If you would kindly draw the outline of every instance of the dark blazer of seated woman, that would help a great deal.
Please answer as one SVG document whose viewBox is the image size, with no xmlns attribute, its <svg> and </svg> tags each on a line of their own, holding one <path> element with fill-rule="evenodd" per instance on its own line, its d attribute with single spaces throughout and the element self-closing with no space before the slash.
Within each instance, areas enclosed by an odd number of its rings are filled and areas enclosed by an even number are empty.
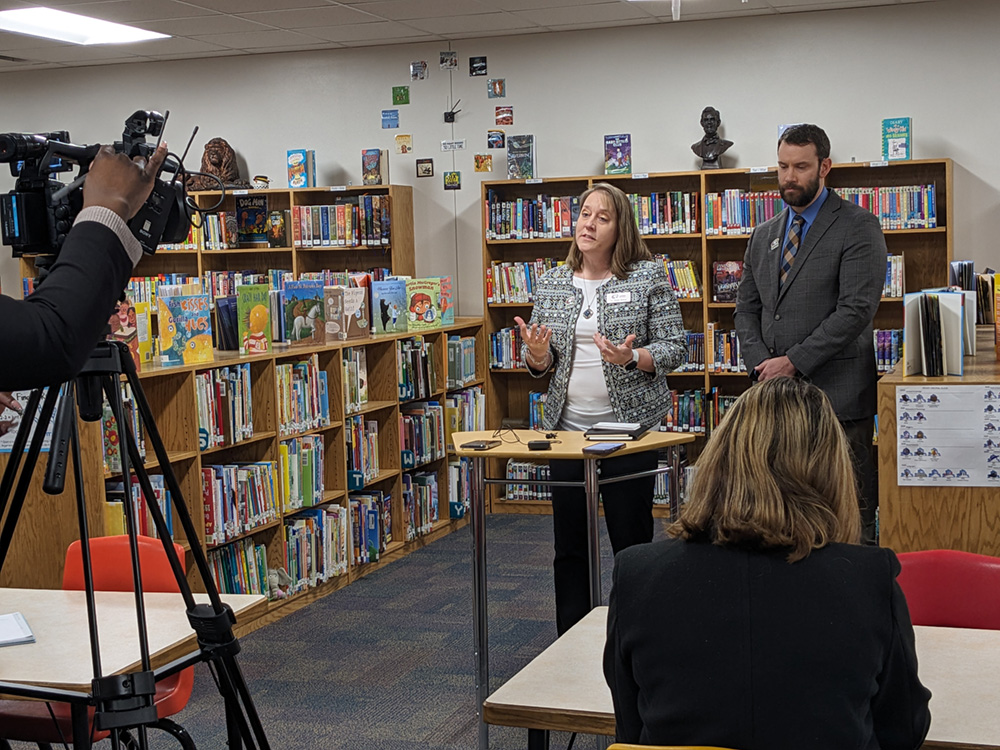
<svg viewBox="0 0 1000 750">
<path fill-rule="evenodd" d="M 859 519 L 851 465 L 845 438 L 826 396 L 814 386 L 788 378 L 774 378 L 750 388 L 728 412 L 699 459 L 688 499 L 667 541 L 632 547 L 616 556 L 603 667 L 614 699 L 617 741 L 644 744 L 714 745 L 751 750 L 909 750 L 919 748 L 929 728 L 929 691 L 919 682 L 912 627 L 905 600 L 895 578 L 901 568 L 892 550 L 858 546 Z"/>
</svg>

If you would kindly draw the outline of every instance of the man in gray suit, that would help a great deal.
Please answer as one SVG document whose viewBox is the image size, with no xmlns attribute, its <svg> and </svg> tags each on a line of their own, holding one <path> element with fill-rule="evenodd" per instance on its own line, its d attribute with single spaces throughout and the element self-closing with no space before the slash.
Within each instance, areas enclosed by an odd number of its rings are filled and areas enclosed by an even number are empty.
<svg viewBox="0 0 1000 750">
<path fill-rule="evenodd" d="M 779 192 L 789 208 L 754 229 L 747 247 L 734 317 L 743 357 L 748 370 L 760 380 L 781 376 L 803 377 L 826 392 L 850 442 L 859 491 L 864 541 L 874 543 L 877 484 L 872 452 L 877 374 L 871 325 L 884 288 L 887 248 L 878 220 L 871 212 L 844 200 L 824 185 L 831 167 L 829 138 L 819 126 L 804 124 L 787 129 L 777 142 Z"/>
</svg>

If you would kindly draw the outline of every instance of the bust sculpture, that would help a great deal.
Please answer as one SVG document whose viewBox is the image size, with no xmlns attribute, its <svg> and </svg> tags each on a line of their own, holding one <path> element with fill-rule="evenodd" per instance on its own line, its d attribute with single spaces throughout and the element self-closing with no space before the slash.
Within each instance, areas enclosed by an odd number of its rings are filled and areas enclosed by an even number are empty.
<svg viewBox="0 0 1000 750">
<path fill-rule="evenodd" d="M 220 188 L 219 183 L 207 175 L 215 175 L 222 181 L 226 188 L 247 188 L 251 186 L 248 181 L 240 178 L 235 152 L 228 142 L 222 138 L 213 138 L 206 145 L 199 170 L 206 175 L 193 175 L 189 178 L 187 186 L 189 190 L 216 190 Z"/>
<path fill-rule="evenodd" d="M 698 156 L 702 158 L 702 169 L 716 169 L 720 167 L 719 160 L 720 156 L 732 146 L 733 142 L 719 138 L 718 131 L 721 120 L 718 110 L 709 106 L 704 109 L 701 116 L 701 122 L 704 132 L 703 138 L 691 146 L 692 151 Z"/>
</svg>

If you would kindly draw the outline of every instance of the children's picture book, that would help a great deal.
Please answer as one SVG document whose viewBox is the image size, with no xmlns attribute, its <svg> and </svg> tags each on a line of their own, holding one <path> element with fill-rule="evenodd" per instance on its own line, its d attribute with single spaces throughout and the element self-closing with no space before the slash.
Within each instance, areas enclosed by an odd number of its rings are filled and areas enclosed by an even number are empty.
<svg viewBox="0 0 1000 750">
<path fill-rule="evenodd" d="M 381 119 L 382 129 L 398 129 L 399 125 L 399 112 L 395 109 L 381 110 Z"/>
<path fill-rule="evenodd" d="M 407 332 L 407 305 L 406 280 L 391 278 L 381 281 L 373 281 L 371 287 L 373 330 L 375 334 Z"/>
<path fill-rule="evenodd" d="M 235 213 L 237 220 L 237 242 L 241 245 L 262 245 L 268 241 L 268 199 L 267 195 L 252 194 L 235 196 Z"/>
<path fill-rule="evenodd" d="M 255 354 L 266 353 L 272 349 L 269 298 L 269 284 L 244 284 L 236 288 L 239 349 L 241 354 Z"/>
<path fill-rule="evenodd" d="M 443 174 L 444 184 L 444 190 L 461 190 L 461 173 L 458 171 L 447 171 Z"/>
<path fill-rule="evenodd" d="M 418 61 L 414 61 L 410 63 L 410 80 L 423 80 L 427 78 L 428 72 L 428 65 L 426 61 L 422 60 Z"/>
<path fill-rule="evenodd" d="M 632 170 L 631 149 L 631 134 L 604 135 L 605 174 L 631 174 Z"/>
<path fill-rule="evenodd" d="M 469 58 L 469 76 L 483 76 L 487 75 L 487 56 L 473 56 Z"/>
<path fill-rule="evenodd" d="M 506 86 L 505 79 L 501 78 L 493 78 L 488 80 L 487 90 L 488 98 L 506 98 Z"/>
<path fill-rule="evenodd" d="M 303 280 L 286 281 L 282 292 L 286 342 L 293 346 L 321 344 L 325 342 L 325 323 L 323 282 L 319 280 Z"/>
<path fill-rule="evenodd" d="M 412 143 L 412 134 L 400 134 L 395 136 L 396 154 L 406 154 L 411 153 L 413 148 Z"/>
<path fill-rule="evenodd" d="M 343 325 L 346 340 L 365 338 L 370 336 L 369 289 L 368 287 L 345 287 L 343 296 L 344 300 Z"/>
<path fill-rule="evenodd" d="M 489 149 L 506 148 L 505 135 L 505 131 L 501 129 L 488 129 L 487 134 L 487 146 Z"/>
<path fill-rule="evenodd" d="M 267 243 L 269 248 L 285 248 L 290 246 L 288 235 L 288 227 L 290 223 L 287 211 L 276 211 L 269 212 L 267 223 Z"/>
<path fill-rule="evenodd" d="M 150 326 L 148 302 L 134 303 L 130 297 L 126 297 L 117 304 L 116 312 L 111 316 L 109 322 L 111 329 L 108 339 L 121 341 L 127 345 L 132 359 L 137 371 L 141 371 L 144 365 L 148 365 L 152 357 L 152 343 L 150 333 Z"/>
<path fill-rule="evenodd" d="M 220 350 L 227 351 L 236 351 L 240 349 L 237 304 L 237 297 L 233 295 L 215 295 L 215 347 Z"/>
<path fill-rule="evenodd" d="M 433 159 L 416 159 L 416 177 L 434 177 L 434 166 Z"/>
<path fill-rule="evenodd" d="M 509 135 L 507 149 L 508 179 L 533 179 L 535 175 L 535 143 L 533 134 L 526 135 Z"/>
<path fill-rule="evenodd" d="M 392 86 L 392 105 L 405 105 L 410 103 L 410 97 L 409 86 Z"/>
<path fill-rule="evenodd" d="M 906 160 L 911 159 L 911 118 L 907 117 L 900 118 L 890 118 L 882 120 L 882 159 L 887 161 L 896 160 Z"/>
<path fill-rule="evenodd" d="M 439 54 L 439 68 L 443 70 L 458 70 L 458 55 L 457 51 L 450 51 L 441 51 Z"/>
<path fill-rule="evenodd" d="M 440 276 L 439 281 L 440 286 L 439 305 L 440 317 L 442 325 L 450 325 L 454 324 L 455 318 L 455 309 L 453 301 L 453 285 L 451 276 Z"/>
<path fill-rule="evenodd" d="M 287 151 L 287 164 L 288 188 L 294 188 L 315 187 L 315 152 L 311 149 L 293 149 Z"/>
<path fill-rule="evenodd" d="M 440 278 L 422 278 L 420 279 L 410 279 L 406 280 L 407 306 L 407 331 L 414 332 L 440 328 L 441 324 L 439 303 L 441 292 Z"/>
<path fill-rule="evenodd" d="M 364 149 L 362 152 L 362 177 L 364 185 L 375 185 L 388 184 L 388 155 L 386 151 L 377 149 Z"/>
<path fill-rule="evenodd" d="M 495 125 L 514 125 L 513 114 L 513 106 L 497 106 L 495 109 Z"/>
<path fill-rule="evenodd" d="M 213 362 L 212 326 L 209 295 L 200 291 L 200 284 L 171 285 L 159 284 L 157 290 L 160 363 L 166 366 Z"/>
<path fill-rule="evenodd" d="M 492 154 L 474 154 L 474 164 L 475 172 L 492 172 L 492 161 L 493 157 Z"/>
<path fill-rule="evenodd" d="M 325 325 L 326 341 L 331 342 L 344 340 L 346 336 L 344 329 L 344 287 L 338 286 L 324 286 Z"/>
<path fill-rule="evenodd" d="M 743 270 L 743 261 L 735 260 L 713 262 L 713 302 L 722 303 L 732 303 L 736 302 L 737 293 Z"/>
</svg>

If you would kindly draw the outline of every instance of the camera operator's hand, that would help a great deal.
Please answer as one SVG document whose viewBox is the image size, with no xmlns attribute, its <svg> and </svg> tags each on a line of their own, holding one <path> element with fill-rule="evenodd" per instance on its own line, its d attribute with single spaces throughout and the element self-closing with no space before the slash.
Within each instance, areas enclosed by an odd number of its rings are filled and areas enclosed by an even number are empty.
<svg viewBox="0 0 1000 750">
<path fill-rule="evenodd" d="M 115 152 L 112 146 L 103 146 L 91 164 L 83 190 L 84 207 L 101 206 L 113 211 L 126 221 L 130 220 L 138 211 L 151 193 L 155 178 L 167 155 L 167 146 L 162 142 L 148 161 L 139 155 L 130 160 L 127 155 Z"/>
</svg>

